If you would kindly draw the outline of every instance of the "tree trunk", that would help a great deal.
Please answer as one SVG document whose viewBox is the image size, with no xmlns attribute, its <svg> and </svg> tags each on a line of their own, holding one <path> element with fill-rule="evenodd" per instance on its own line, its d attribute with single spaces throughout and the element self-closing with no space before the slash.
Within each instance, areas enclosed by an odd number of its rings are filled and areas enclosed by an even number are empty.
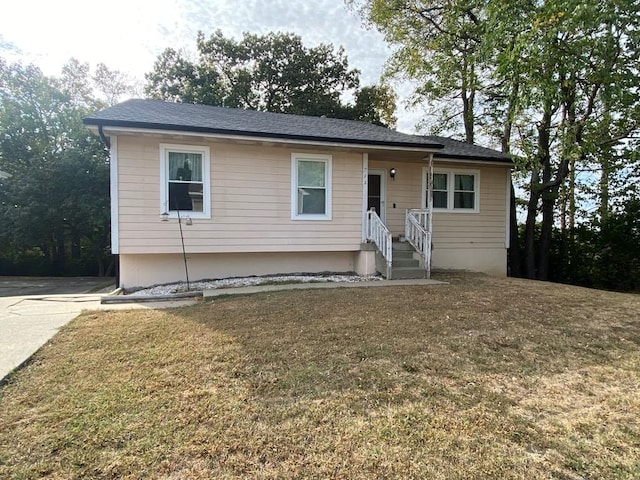
<svg viewBox="0 0 640 480">
<path fill-rule="evenodd" d="M 610 145 L 606 145 L 604 149 L 602 150 L 600 158 L 601 168 L 601 172 L 599 184 L 600 202 L 599 209 L 601 225 L 607 221 L 609 214 L 610 179 L 611 163 L 611 157 L 612 157 Z"/>
<path fill-rule="evenodd" d="M 473 69 L 473 66 L 469 66 L 467 57 L 463 57 L 463 63 L 461 97 L 463 105 L 463 120 L 465 131 L 465 142 L 470 144 L 474 143 L 475 114 L 474 109 L 475 89 L 474 85 L 469 83 L 469 71 Z"/>
<path fill-rule="evenodd" d="M 568 222 L 569 234 L 573 237 L 573 232 L 575 225 L 575 219 L 577 207 L 576 204 L 576 195 L 575 191 L 576 187 L 576 177 L 575 173 L 576 163 L 575 158 L 573 155 L 570 160 L 569 172 L 568 203 Z"/>
<path fill-rule="evenodd" d="M 559 213 L 560 229 L 563 235 L 567 228 L 568 196 L 568 190 L 564 184 L 560 191 L 560 215 Z"/>
<path fill-rule="evenodd" d="M 510 191 L 510 231 L 509 248 L 508 252 L 509 256 L 510 272 L 510 276 L 515 277 L 523 277 L 522 264 L 522 259 L 520 249 L 520 245 L 517 218 L 516 203 L 515 190 L 512 181 Z"/>
<path fill-rule="evenodd" d="M 81 259 L 81 235 L 79 231 L 73 230 L 71 234 L 71 259 Z"/>
<path fill-rule="evenodd" d="M 509 274 L 514 277 L 523 277 L 523 271 L 519 232 L 517 220 L 517 208 L 515 192 L 513 181 L 511 181 L 510 188 L 510 229 L 509 248 L 508 252 L 510 269 Z M 514 82 L 511 89 L 508 106 L 503 127 L 503 131 L 501 141 L 501 149 L 503 153 L 510 154 L 511 139 L 517 98 L 519 87 L 519 82 Z"/>
<path fill-rule="evenodd" d="M 552 115 L 552 105 L 547 101 L 542 118 L 537 127 L 538 135 L 537 155 L 535 160 L 536 164 L 531 167 L 531 173 L 530 197 L 528 207 L 525 234 L 525 246 L 526 276 L 531 279 L 540 278 L 540 269 L 548 260 L 548 253 L 540 248 L 537 262 L 535 254 L 536 234 L 535 230 L 539 199 L 543 198 L 543 229 L 545 225 L 544 208 L 545 197 L 543 185 L 550 180 L 551 163 L 550 152 L 550 131 Z M 540 177 L 540 170 L 542 170 L 542 183 Z M 549 221 L 547 209 L 547 221 Z"/>
<path fill-rule="evenodd" d="M 473 101 L 473 93 L 471 93 L 469 97 L 466 96 L 466 92 L 463 92 L 463 115 L 465 131 L 465 139 L 466 143 L 473 144 L 474 142 L 474 124 Z"/>
<path fill-rule="evenodd" d="M 53 264 L 54 270 L 54 275 L 59 276 L 64 274 L 65 265 L 66 261 L 65 246 L 65 239 L 64 234 L 60 233 L 56 235 L 55 243 Z"/>
<path fill-rule="evenodd" d="M 105 272 L 104 276 L 107 277 L 111 276 L 114 269 L 115 264 L 114 260 L 114 256 L 112 255 L 105 271 Z"/>
<path fill-rule="evenodd" d="M 101 277 L 105 276 L 105 272 L 104 261 L 99 251 L 97 251 L 95 256 L 98 268 L 98 276 Z"/>
<path fill-rule="evenodd" d="M 527 209 L 527 216 L 525 226 L 525 248 L 524 252 L 525 258 L 525 272 L 526 278 L 532 279 L 536 279 L 536 259 L 535 250 L 536 228 L 536 219 L 538 212 L 538 205 L 540 196 L 539 185 L 540 181 L 538 168 L 534 167 L 531 173 L 531 181 L 530 194 Z"/>
<path fill-rule="evenodd" d="M 540 235 L 538 247 L 539 246 L 536 279 L 547 281 L 549 277 L 549 261 L 554 219 L 554 209 L 557 190 L 547 189 L 542 195 L 542 218 Z"/>
<path fill-rule="evenodd" d="M 551 183 L 552 171 L 551 173 L 550 138 L 551 111 L 548 107 L 543 116 L 543 120 L 538 128 L 538 152 L 540 163 L 542 166 L 542 184 L 539 188 L 539 194 L 542 201 L 542 217 L 540 237 L 538 245 L 538 256 L 535 279 L 543 280 L 548 280 L 549 254 L 552 234 L 555 202 L 558 190 L 552 191 L 546 186 Z"/>
</svg>

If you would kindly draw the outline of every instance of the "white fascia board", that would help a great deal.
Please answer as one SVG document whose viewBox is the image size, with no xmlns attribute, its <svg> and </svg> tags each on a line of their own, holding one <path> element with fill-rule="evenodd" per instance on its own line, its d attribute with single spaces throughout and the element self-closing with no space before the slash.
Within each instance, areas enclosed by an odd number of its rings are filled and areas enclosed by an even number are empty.
<svg viewBox="0 0 640 480">
<path fill-rule="evenodd" d="M 427 147 L 412 147 L 392 146 L 324 141 L 316 141 L 255 136 L 224 134 L 193 132 L 172 130 L 150 129 L 123 127 L 103 127 L 103 132 L 107 135 L 115 135 L 118 133 L 131 133 L 186 136 L 229 140 L 265 142 L 284 144 L 306 145 L 317 147 L 332 147 L 353 149 L 360 150 L 364 149 L 369 150 L 418 152 L 433 153 L 438 151 L 439 149 Z M 93 132 L 97 132 L 97 126 L 90 125 L 86 127 Z"/>
</svg>

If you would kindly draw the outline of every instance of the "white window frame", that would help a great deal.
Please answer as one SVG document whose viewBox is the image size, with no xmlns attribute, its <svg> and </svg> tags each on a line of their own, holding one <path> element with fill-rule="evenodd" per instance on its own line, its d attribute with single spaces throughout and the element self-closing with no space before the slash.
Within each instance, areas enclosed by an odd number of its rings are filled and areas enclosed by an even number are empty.
<svg viewBox="0 0 640 480">
<path fill-rule="evenodd" d="M 433 174 L 447 174 L 447 208 L 439 208 L 433 207 L 433 212 L 462 213 L 480 213 L 480 170 L 472 169 L 442 168 L 433 168 Z M 454 208 L 454 195 L 455 175 L 474 175 L 474 209 L 462 208 Z M 424 166 L 422 178 L 422 203 L 424 209 L 426 204 L 426 197 L 428 168 Z"/>
<path fill-rule="evenodd" d="M 169 218 L 178 218 L 178 212 L 174 210 L 169 211 L 169 191 L 168 187 L 169 177 L 169 152 L 202 154 L 203 199 L 203 211 L 199 212 L 180 210 L 180 218 L 194 218 L 211 219 L 211 198 L 210 157 L 210 148 L 206 146 L 174 144 L 163 144 L 160 144 L 160 214 L 168 213 Z"/>
<path fill-rule="evenodd" d="M 306 220 L 323 221 L 332 220 L 332 156 L 327 154 L 295 153 L 291 153 L 291 220 Z M 298 166 L 299 162 L 305 160 L 325 162 L 325 214 L 298 214 Z"/>
</svg>

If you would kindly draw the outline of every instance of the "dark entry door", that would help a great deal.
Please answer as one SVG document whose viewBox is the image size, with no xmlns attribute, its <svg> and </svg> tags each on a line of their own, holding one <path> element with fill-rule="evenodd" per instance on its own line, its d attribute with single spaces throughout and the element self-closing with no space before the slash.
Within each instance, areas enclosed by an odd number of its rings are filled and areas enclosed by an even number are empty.
<svg viewBox="0 0 640 480">
<path fill-rule="evenodd" d="M 368 175 L 368 205 L 367 210 L 374 208 L 377 214 L 381 217 L 382 186 L 381 184 L 382 180 L 381 175 L 373 173 Z"/>
</svg>

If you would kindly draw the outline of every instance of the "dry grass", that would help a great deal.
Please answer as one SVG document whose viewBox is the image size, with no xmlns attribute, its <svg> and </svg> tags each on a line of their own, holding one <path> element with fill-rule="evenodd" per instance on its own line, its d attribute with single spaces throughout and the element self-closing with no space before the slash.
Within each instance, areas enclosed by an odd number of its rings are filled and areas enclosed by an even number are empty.
<svg viewBox="0 0 640 480">
<path fill-rule="evenodd" d="M 450 277 L 450 286 L 294 291 L 224 299 L 172 311 L 87 313 L 72 323 L 0 392 L 0 478 L 330 478 L 343 479 L 400 478 L 591 478 L 640 478 L 640 297 L 534 282 L 466 275 Z"/>
</svg>

